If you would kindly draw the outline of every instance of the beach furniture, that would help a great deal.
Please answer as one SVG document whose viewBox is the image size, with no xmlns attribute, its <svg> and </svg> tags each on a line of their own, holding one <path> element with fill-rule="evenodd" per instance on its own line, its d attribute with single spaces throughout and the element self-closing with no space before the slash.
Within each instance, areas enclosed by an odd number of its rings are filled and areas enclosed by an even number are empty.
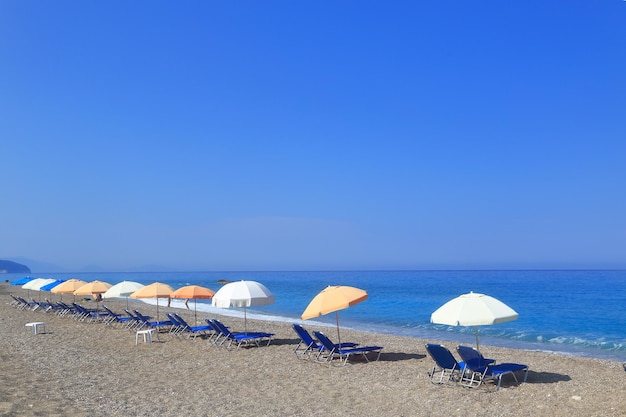
<svg viewBox="0 0 626 417">
<path fill-rule="evenodd" d="M 321 332 L 314 330 L 314 334 L 317 339 L 322 345 L 324 349 L 321 355 L 318 356 L 318 361 L 332 363 L 333 359 L 339 358 L 341 366 L 345 366 L 352 355 L 361 355 L 368 363 L 370 359 L 366 356 L 370 353 L 378 353 L 375 361 L 379 360 L 383 347 L 379 346 L 366 346 L 362 347 L 360 346 L 348 348 L 339 346 L 340 345 L 334 343 L 325 335 Z"/>
<path fill-rule="evenodd" d="M 141 320 L 145 326 L 156 329 L 158 333 L 159 328 L 163 328 L 167 327 L 168 329 L 175 324 L 171 320 L 159 321 L 150 321 L 151 317 L 142 315 L 138 310 L 134 310 L 135 316 Z"/>
<path fill-rule="evenodd" d="M 300 359 L 310 359 L 313 353 L 317 354 L 315 358 L 316 360 L 324 349 L 322 345 L 317 343 L 306 329 L 302 326 L 298 324 L 293 324 L 292 326 L 297 335 L 299 336 L 300 340 L 293 352 Z M 341 347 L 347 348 L 359 346 L 357 343 L 345 342 L 341 343 Z"/>
<path fill-rule="evenodd" d="M 138 345 L 139 340 L 142 335 L 144 343 L 152 343 L 152 333 L 156 330 L 152 328 L 149 329 L 139 330 L 136 333 L 136 345 Z"/>
<path fill-rule="evenodd" d="M 12 301 L 11 301 L 9 305 L 13 307 L 16 307 L 21 304 L 21 303 L 17 297 L 15 295 L 11 294 L 10 293 L 10 297 L 14 300 Z"/>
<path fill-rule="evenodd" d="M 19 309 L 23 308 L 25 304 L 25 300 L 23 298 L 15 296 L 16 295 L 11 294 L 10 295 L 13 299 L 13 301 L 9 304 L 12 306 Z"/>
<path fill-rule="evenodd" d="M 516 382 L 519 382 L 514 372 L 525 371 L 523 382 L 526 382 L 529 366 L 522 364 L 512 363 L 490 364 L 488 359 L 485 359 L 481 353 L 472 347 L 466 346 L 458 346 L 457 351 L 464 363 L 463 374 L 460 384 L 472 388 L 479 387 L 484 381 L 491 380 L 497 380 L 497 386 L 496 391 L 500 388 L 503 375 L 512 375 Z"/>
<path fill-rule="evenodd" d="M 179 335 L 183 333 L 187 333 L 189 338 L 193 335 L 194 340 L 198 335 L 206 334 L 209 332 L 213 332 L 213 327 L 208 325 L 194 326 L 190 326 L 179 314 L 175 313 L 167 313 L 166 315 L 172 322 L 176 323 L 174 334 Z"/>
<path fill-rule="evenodd" d="M 74 315 L 77 311 L 74 306 L 70 305 L 67 304 L 61 301 L 56 302 L 56 303 L 59 308 L 58 313 L 57 313 L 59 317 L 63 317 L 69 314 Z"/>
<path fill-rule="evenodd" d="M 84 307 L 77 303 L 73 303 L 73 304 L 79 314 L 76 317 L 77 320 L 82 321 L 88 320 L 88 322 L 103 320 L 108 317 L 109 314 L 98 309 L 89 309 Z"/>
<path fill-rule="evenodd" d="M 15 297 L 18 301 L 19 299 L 19 305 L 18 303 L 17 308 L 22 310 L 26 310 L 31 309 L 29 310 L 34 310 L 38 307 L 36 303 L 33 301 L 28 301 L 22 297 L 17 296 L 19 297 Z"/>
<path fill-rule="evenodd" d="M 61 317 L 62 316 L 67 313 L 67 307 L 56 302 L 52 302 L 47 299 L 45 300 L 48 306 L 48 311 L 54 312 L 56 314 Z"/>
<path fill-rule="evenodd" d="M 323 350 L 323 346 L 317 343 L 304 327 L 298 324 L 293 324 L 293 328 L 300 340 L 293 352 L 297 358 L 302 359 L 310 359 L 312 354 L 316 352 L 316 359 Z"/>
<path fill-rule="evenodd" d="M 132 318 L 119 313 L 116 313 L 110 309 L 110 308 L 103 304 L 102 306 L 103 308 L 109 315 L 104 321 L 104 324 L 108 324 L 117 323 L 122 325 L 126 325 L 129 322 L 133 320 Z"/>
<path fill-rule="evenodd" d="M 33 335 L 44 333 L 46 333 L 46 326 L 44 322 L 30 322 L 32 323 L 27 323 L 26 322 L 25 327 L 30 327 L 30 329 Z"/>
<path fill-rule="evenodd" d="M 213 319 L 212 321 L 215 327 L 220 333 L 221 342 L 216 345 L 220 346 L 224 346 L 228 349 L 236 342 L 238 350 L 243 344 L 260 346 L 261 342 L 266 340 L 267 342 L 266 346 L 270 344 L 274 333 L 258 332 L 231 332 L 228 327 L 227 327 L 217 319 Z"/>
<path fill-rule="evenodd" d="M 217 346 L 221 343 L 220 341 L 224 335 L 222 333 L 219 327 L 214 323 L 212 319 L 206 318 L 205 320 L 208 326 L 212 328 L 213 330 L 213 334 L 209 337 L 208 341 Z"/>
<path fill-rule="evenodd" d="M 137 316 L 132 312 L 127 309 L 123 309 L 126 313 L 131 319 L 127 324 L 127 328 L 132 331 L 144 327 L 145 323 L 141 318 Z M 147 316 L 150 320 L 153 317 Z"/>
<path fill-rule="evenodd" d="M 434 364 L 433 369 L 429 372 L 429 376 L 432 383 L 439 384 L 446 383 L 453 379 L 460 380 L 464 364 L 463 362 L 459 363 L 447 347 L 440 344 L 425 344 L 426 350 L 433 360 Z"/>
<path fill-rule="evenodd" d="M 166 317 L 174 324 L 170 327 L 169 333 L 176 336 L 183 332 L 184 326 L 175 318 L 173 314 L 169 313 L 166 313 Z"/>
</svg>

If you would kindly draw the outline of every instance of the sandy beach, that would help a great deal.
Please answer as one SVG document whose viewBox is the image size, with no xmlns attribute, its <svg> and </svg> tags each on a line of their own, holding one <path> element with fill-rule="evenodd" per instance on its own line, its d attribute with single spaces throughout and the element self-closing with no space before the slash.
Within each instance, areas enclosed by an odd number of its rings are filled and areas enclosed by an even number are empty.
<svg viewBox="0 0 626 417">
<path fill-rule="evenodd" d="M 512 378 L 505 378 L 499 392 L 491 382 L 474 390 L 452 384 L 436 386 L 429 381 L 428 373 L 433 363 L 424 348 L 424 343 L 436 341 L 343 330 L 342 340 L 385 346 L 379 362 L 353 362 L 344 367 L 334 367 L 297 359 L 292 352 L 298 340 L 289 323 L 248 320 L 248 328 L 277 334 L 270 345 L 229 351 L 215 346 L 202 339 L 177 338 L 163 333 L 160 342 L 135 344 L 135 334 L 125 329 L 98 323 L 79 322 L 50 313 L 19 310 L 11 306 L 10 292 L 25 295 L 3 283 L 0 287 L 0 357 L 2 365 L 0 383 L 0 416 L 234 416 L 243 415 L 270 416 L 459 416 L 478 415 L 513 416 L 626 416 L 626 374 L 622 363 L 546 353 L 480 346 L 484 354 L 501 362 L 518 362 L 531 366 L 527 382 L 516 386 Z M 25 322 L 44 321 L 47 327 L 47 333 L 34 335 L 25 326 Z M 233 330 L 243 330 L 243 320 L 230 317 L 221 317 Z M 133 306 L 146 314 L 156 315 L 156 307 L 133 301 Z M 108 300 L 105 304 L 115 311 L 122 312 L 126 301 Z M 175 310 L 192 323 L 194 312 Z M 441 342 L 453 350 L 454 343 Z M 172 309 L 160 307 L 161 314 Z"/>
</svg>

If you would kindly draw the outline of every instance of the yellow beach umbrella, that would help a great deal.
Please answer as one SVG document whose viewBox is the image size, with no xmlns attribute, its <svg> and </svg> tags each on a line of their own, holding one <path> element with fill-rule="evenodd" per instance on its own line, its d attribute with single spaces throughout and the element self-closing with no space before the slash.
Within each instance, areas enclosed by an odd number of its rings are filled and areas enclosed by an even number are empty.
<svg viewBox="0 0 626 417">
<path fill-rule="evenodd" d="M 338 337 L 338 342 L 341 343 L 340 338 L 338 316 L 338 311 L 354 305 L 366 300 L 368 296 L 367 292 L 361 289 L 349 286 L 328 286 L 313 298 L 301 316 L 303 320 L 313 318 L 330 313 L 335 312 L 336 316 L 337 333 Z"/>
<path fill-rule="evenodd" d="M 194 299 L 194 319 L 197 324 L 197 310 L 196 299 L 212 299 L 216 292 L 208 288 L 196 285 L 188 285 L 180 288 L 171 293 L 169 297 L 171 298 L 188 299 Z"/>
<path fill-rule="evenodd" d="M 73 294 L 75 290 L 87 284 L 85 281 L 73 278 L 66 281 L 54 287 L 50 292 L 61 295 L 61 300 L 63 294 Z"/>
<path fill-rule="evenodd" d="M 74 295 L 89 295 L 102 294 L 106 292 L 112 285 L 106 282 L 95 280 L 80 287 L 74 291 Z"/>
<path fill-rule="evenodd" d="M 101 299 L 101 294 L 105 293 L 112 285 L 106 282 L 96 280 L 86 284 L 74 291 L 74 295 L 92 295 L 96 301 L 96 308 L 99 308 L 99 302 Z"/>
<path fill-rule="evenodd" d="M 63 294 L 74 293 L 74 291 L 88 283 L 78 279 L 73 278 L 66 281 L 53 288 L 51 291 L 52 293 Z"/>
<path fill-rule="evenodd" d="M 139 289 L 130 295 L 130 297 L 135 299 L 144 298 L 156 298 L 157 302 L 157 321 L 159 321 L 159 298 L 169 298 L 174 291 L 172 287 L 166 284 L 158 282 L 156 282 Z"/>
</svg>

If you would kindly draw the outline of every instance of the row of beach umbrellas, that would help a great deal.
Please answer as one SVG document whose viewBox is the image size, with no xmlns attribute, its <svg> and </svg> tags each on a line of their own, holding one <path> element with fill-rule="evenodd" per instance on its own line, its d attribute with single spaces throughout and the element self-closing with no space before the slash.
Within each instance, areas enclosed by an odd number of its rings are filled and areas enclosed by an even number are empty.
<svg viewBox="0 0 626 417">
<path fill-rule="evenodd" d="M 217 292 L 205 287 L 194 285 L 190 285 L 174 290 L 170 285 L 158 282 L 147 285 L 132 281 L 123 281 L 114 285 L 98 280 L 88 283 L 79 279 L 60 280 L 40 278 L 33 279 L 28 277 L 13 282 L 12 285 L 22 285 L 22 289 L 42 291 L 49 291 L 53 293 L 62 294 L 101 296 L 101 298 L 128 298 L 143 299 L 153 298 L 157 300 L 157 321 L 159 317 L 159 302 L 160 298 L 194 300 L 194 317 L 197 322 L 197 299 L 212 299 L 212 305 L 219 308 L 244 307 L 244 321 L 247 332 L 247 320 L 246 307 L 266 305 L 274 303 L 274 296 L 268 288 L 255 281 L 240 281 L 227 283 Z"/>
<path fill-rule="evenodd" d="M 197 299 L 211 299 L 213 307 L 224 308 L 244 308 L 244 327 L 247 332 L 247 316 L 246 311 L 247 307 L 267 305 L 275 301 L 274 296 L 268 288 L 259 282 L 246 280 L 225 283 L 216 293 L 210 289 L 195 285 L 188 285 L 175 290 L 169 285 L 158 282 L 146 285 L 131 281 L 123 281 L 114 285 L 100 281 L 86 282 L 76 279 L 71 279 L 66 281 L 40 278 L 26 278 L 14 282 L 10 285 L 22 285 L 23 289 L 49 291 L 53 293 L 81 295 L 100 295 L 104 298 L 157 298 L 157 321 L 159 314 L 159 298 L 194 299 L 194 317 L 197 322 L 197 308 L 195 304 Z M 496 298 L 483 294 L 471 292 L 450 300 L 433 312 L 430 319 L 431 323 L 453 326 L 474 326 L 476 345 L 479 351 L 478 326 L 491 325 L 516 320 L 519 314 Z M 367 292 L 356 287 L 336 285 L 327 287 L 315 296 L 301 315 L 303 321 L 331 313 L 335 313 L 338 343 L 341 343 L 338 312 L 362 302 L 368 298 Z"/>
</svg>

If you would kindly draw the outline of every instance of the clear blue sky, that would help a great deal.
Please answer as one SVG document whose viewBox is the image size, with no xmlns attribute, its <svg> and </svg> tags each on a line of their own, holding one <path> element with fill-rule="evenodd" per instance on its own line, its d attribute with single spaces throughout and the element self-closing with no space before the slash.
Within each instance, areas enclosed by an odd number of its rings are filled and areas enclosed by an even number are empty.
<svg viewBox="0 0 626 417">
<path fill-rule="evenodd" d="M 182 270 L 513 268 L 626 268 L 626 1 L 346 1 L 330 2 L 294 1 L 39 1 L 3 0 L 0 4 L 0 259 L 30 259 L 76 270 L 97 265 L 106 270 L 127 270 L 147 264 Z"/>
</svg>

